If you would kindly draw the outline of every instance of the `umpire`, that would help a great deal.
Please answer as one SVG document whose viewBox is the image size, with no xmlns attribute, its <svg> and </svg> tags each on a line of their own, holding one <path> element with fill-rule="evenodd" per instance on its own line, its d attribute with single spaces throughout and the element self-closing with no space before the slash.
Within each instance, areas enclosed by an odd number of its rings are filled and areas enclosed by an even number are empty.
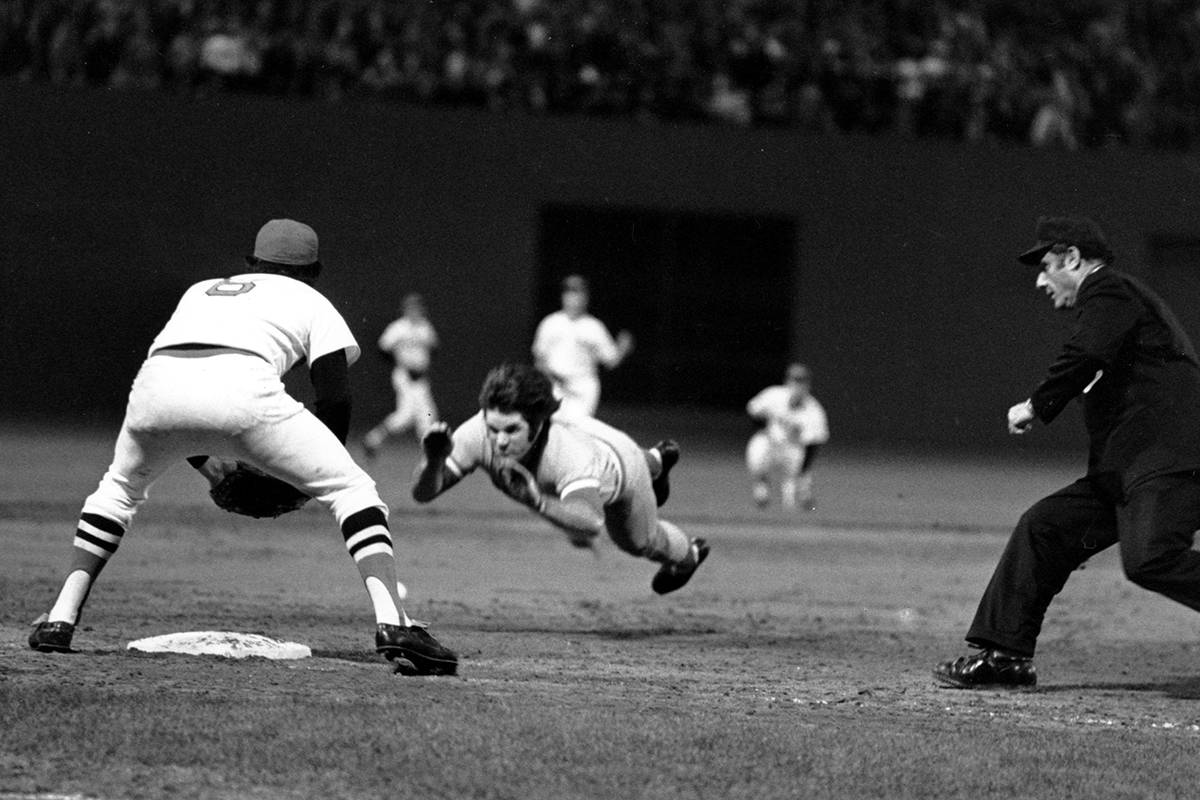
<svg viewBox="0 0 1200 800">
<path fill-rule="evenodd" d="M 1100 227 L 1090 219 L 1078 217 L 1042 217 L 1036 225 L 1037 245 L 1018 256 L 1020 263 L 1041 267 L 1035 284 L 1050 296 L 1055 308 L 1075 314 L 1074 330 L 1032 396 L 1008 410 L 1009 433 L 1023 434 L 1037 422 L 1050 423 L 1073 398 L 1080 397 L 1090 444 L 1086 476 L 1036 502 L 1020 519 L 984 593 L 965 640 L 977 651 L 934 667 L 937 682 L 959 688 L 1032 686 L 1037 683 L 1033 657 L 1046 610 L 1072 572 L 1090 557 L 1119 541 L 1124 572 L 1132 582 L 1200 611 L 1200 554 L 1191 549 L 1200 521 L 1200 364 L 1192 344 L 1162 299 L 1136 279 L 1112 268 L 1112 252 Z"/>
</svg>

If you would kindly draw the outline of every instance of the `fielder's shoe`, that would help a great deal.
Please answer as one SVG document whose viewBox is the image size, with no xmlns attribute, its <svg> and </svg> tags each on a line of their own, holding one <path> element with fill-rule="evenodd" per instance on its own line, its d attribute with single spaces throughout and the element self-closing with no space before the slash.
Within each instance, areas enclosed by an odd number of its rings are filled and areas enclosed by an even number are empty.
<svg viewBox="0 0 1200 800">
<path fill-rule="evenodd" d="M 47 621 L 41 621 L 35 626 L 29 637 L 28 642 L 31 649 L 42 652 L 48 652 L 71 653 L 76 652 L 71 646 L 75 625 L 64 621 L 51 622 Z"/>
<path fill-rule="evenodd" d="M 933 669 L 933 676 L 937 682 L 950 687 L 965 689 L 996 688 L 1033 688 L 1037 681 L 1036 670 L 1032 659 L 999 654 L 996 650 L 984 649 L 972 654 L 939 664 Z"/>
<path fill-rule="evenodd" d="M 379 623 L 375 635 L 376 651 L 391 661 L 396 661 L 397 672 L 415 675 L 456 675 L 458 659 L 457 655 L 443 646 L 422 627 L 394 625 Z"/>
<path fill-rule="evenodd" d="M 659 475 L 653 481 L 653 488 L 657 505 L 660 507 L 666 503 L 670 493 L 669 474 L 680 458 L 680 451 L 677 443 L 673 440 L 667 439 L 657 443 L 652 448 L 659 453 L 662 465 Z"/>
<path fill-rule="evenodd" d="M 653 590 L 659 594 L 666 594 L 675 591 L 686 584 L 701 564 L 708 556 L 710 549 L 705 540 L 701 538 L 696 538 L 692 540 L 688 558 L 680 564 L 664 564 L 654 576 L 651 585 Z"/>
</svg>

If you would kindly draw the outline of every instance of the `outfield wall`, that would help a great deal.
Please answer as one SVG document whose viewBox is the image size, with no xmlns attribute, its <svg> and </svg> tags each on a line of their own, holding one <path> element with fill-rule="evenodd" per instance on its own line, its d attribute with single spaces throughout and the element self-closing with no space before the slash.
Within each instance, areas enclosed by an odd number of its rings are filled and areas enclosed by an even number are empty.
<svg viewBox="0 0 1200 800">
<path fill-rule="evenodd" d="M 368 346 L 393 313 L 400 293 L 416 287 L 426 294 L 444 341 L 435 372 L 439 399 L 452 419 L 469 412 L 483 371 L 502 358 L 526 358 L 529 334 L 540 310 L 534 307 L 538 213 L 548 203 L 785 216 L 797 220 L 793 351 L 812 365 L 836 435 L 843 443 L 927 442 L 934 445 L 1039 450 L 1081 447 L 1081 432 L 1069 422 L 1014 444 L 1003 433 L 1003 411 L 1030 390 L 1066 328 L 1012 257 L 1029 242 L 1036 214 L 1078 210 L 1102 218 L 1130 268 L 1145 258 L 1150 235 L 1194 236 L 1200 229 L 1194 210 L 1199 163 L 1193 158 L 1113 152 L 1073 153 L 852 137 L 810 137 L 787 132 L 559 119 L 388 106 L 348 106 L 221 96 L 198 102 L 160 95 L 0 83 L 0 265 L 8 291 L 0 324 L 6 362 L 0 417 L 114 424 L 145 345 L 169 312 L 177 293 L 193 280 L 235 267 L 263 220 L 284 214 L 308 221 L 319 231 L 328 274 L 321 284 Z M 391 401 L 386 372 L 368 348 L 355 379 L 359 424 L 386 411 Z M 697 380 L 721 380 L 721 365 L 716 364 Z"/>
</svg>

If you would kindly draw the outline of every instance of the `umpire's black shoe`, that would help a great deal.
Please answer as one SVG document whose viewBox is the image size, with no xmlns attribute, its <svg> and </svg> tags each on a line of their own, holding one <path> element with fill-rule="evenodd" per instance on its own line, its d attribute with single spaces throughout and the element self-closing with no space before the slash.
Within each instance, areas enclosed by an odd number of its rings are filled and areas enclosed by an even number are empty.
<svg viewBox="0 0 1200 800">
<path fill-rule="evenodd" d="M 670 492 L 669 473 L 678 461 L 680 457 L 680 451 L 677 443 L 673 440 L 668 439 L 656 443 L 652 449 L 657 450 L 660 456 L 662 466 L 658 477 L 653 480 L 653 488 L 656 499 L 657 506 L 661 507 L 668 500 Z"/>
<path fill-rule="evenodd" d="M 422 627 L 381 624 L 377 625 L 375 639 L 377 652 L 396 663 L 396 671 L 408 675 L 456 675 L 458 660 L 457 655 L 443 646 Z"/>
<path fill-rule="evenodd" d="M 1031 658 L 1003 655 L 994 650 L 984 649 L 972 654 L 939 664 L 933 669 L 933 676 L 937 682 L 950 687 L 965 689 L 998 688 L 1033 688 L 1037 681 L 1036 670 Z"/>
<path fill-rule="evenodd" d="M 683 586 L 689 581 L 700 565 L 708 556 L 710 549 L 705 540 L 701 538 L 696 538 L 692 540 L 688 558 L 680 564 L 664 564 L 653 577 L 651 587 L 657 594 L 665 594 L 675 591 Z"/>
<path fill-rule="evenodd" d="M 35 626 L 29 637 L 28 642 L 31 649 L 42 652 L 51 652 L 70 653 L 77 652 L 70 647 L 76 625 L 63 621 L 52 622 L 42 621 Z"/>
</svg>

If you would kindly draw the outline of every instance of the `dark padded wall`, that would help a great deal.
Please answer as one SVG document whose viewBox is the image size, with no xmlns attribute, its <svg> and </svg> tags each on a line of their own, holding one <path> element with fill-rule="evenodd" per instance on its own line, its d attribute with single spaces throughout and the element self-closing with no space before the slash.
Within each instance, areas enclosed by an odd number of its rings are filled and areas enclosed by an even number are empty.
<svg viewBox="0 0 1200 800">
<path fill-rule="evenodd" d="M 286 214 L 317 228 L 328 273 L 320 286 L 344 312 L 367 352 L 355 375 L 359 426 L 385 411 L 391 402 L 386 372 L 369 351 L 407 290 L 424 291 L 444 343 L 436 363 L 436 390 L 451 419 L 470 411 L 483 372 L 501 358 L 527 358 L 529 333 L 540 313 L 537 252 L 542 209 L 557 205 L 770 217 L 795 221 L 796 274 L 791 282 L 792 354 L 810 364 L 840 442 L 872 444 L 896 442 L 989 448 L 1004 440 L 1003 410 L 1029 392 L 1066 329 L 1012 255 L 1028 243 L 1037 214 L 1065 210 L 1094 214 L 1106 224 L 1125 265 L 1156 283 L 1156 274 L 1140 266 L 1153 241 L 1190 240 L 1200 234 L 1194 159 L 1118 152 L 1064 152 L 852 137 L 812 138 L 789 133 L 423 110 L 394 106 L 330 105 L 223 96 L 196 103 L 160 94 L 60 90 L 0 83 L 0 270 L 7 290 L 0 325 L 5 357 L 0 417 L 114 424 L 144 348 L 183 288 L 193 280 L 236 269 L 263 220 Z M 1081 433 L 1069 421 L 1019 445 L 1036 449 L 1081 447 Z M 696 380 L 722 380 L 720 363 Z"/>
</svg>

